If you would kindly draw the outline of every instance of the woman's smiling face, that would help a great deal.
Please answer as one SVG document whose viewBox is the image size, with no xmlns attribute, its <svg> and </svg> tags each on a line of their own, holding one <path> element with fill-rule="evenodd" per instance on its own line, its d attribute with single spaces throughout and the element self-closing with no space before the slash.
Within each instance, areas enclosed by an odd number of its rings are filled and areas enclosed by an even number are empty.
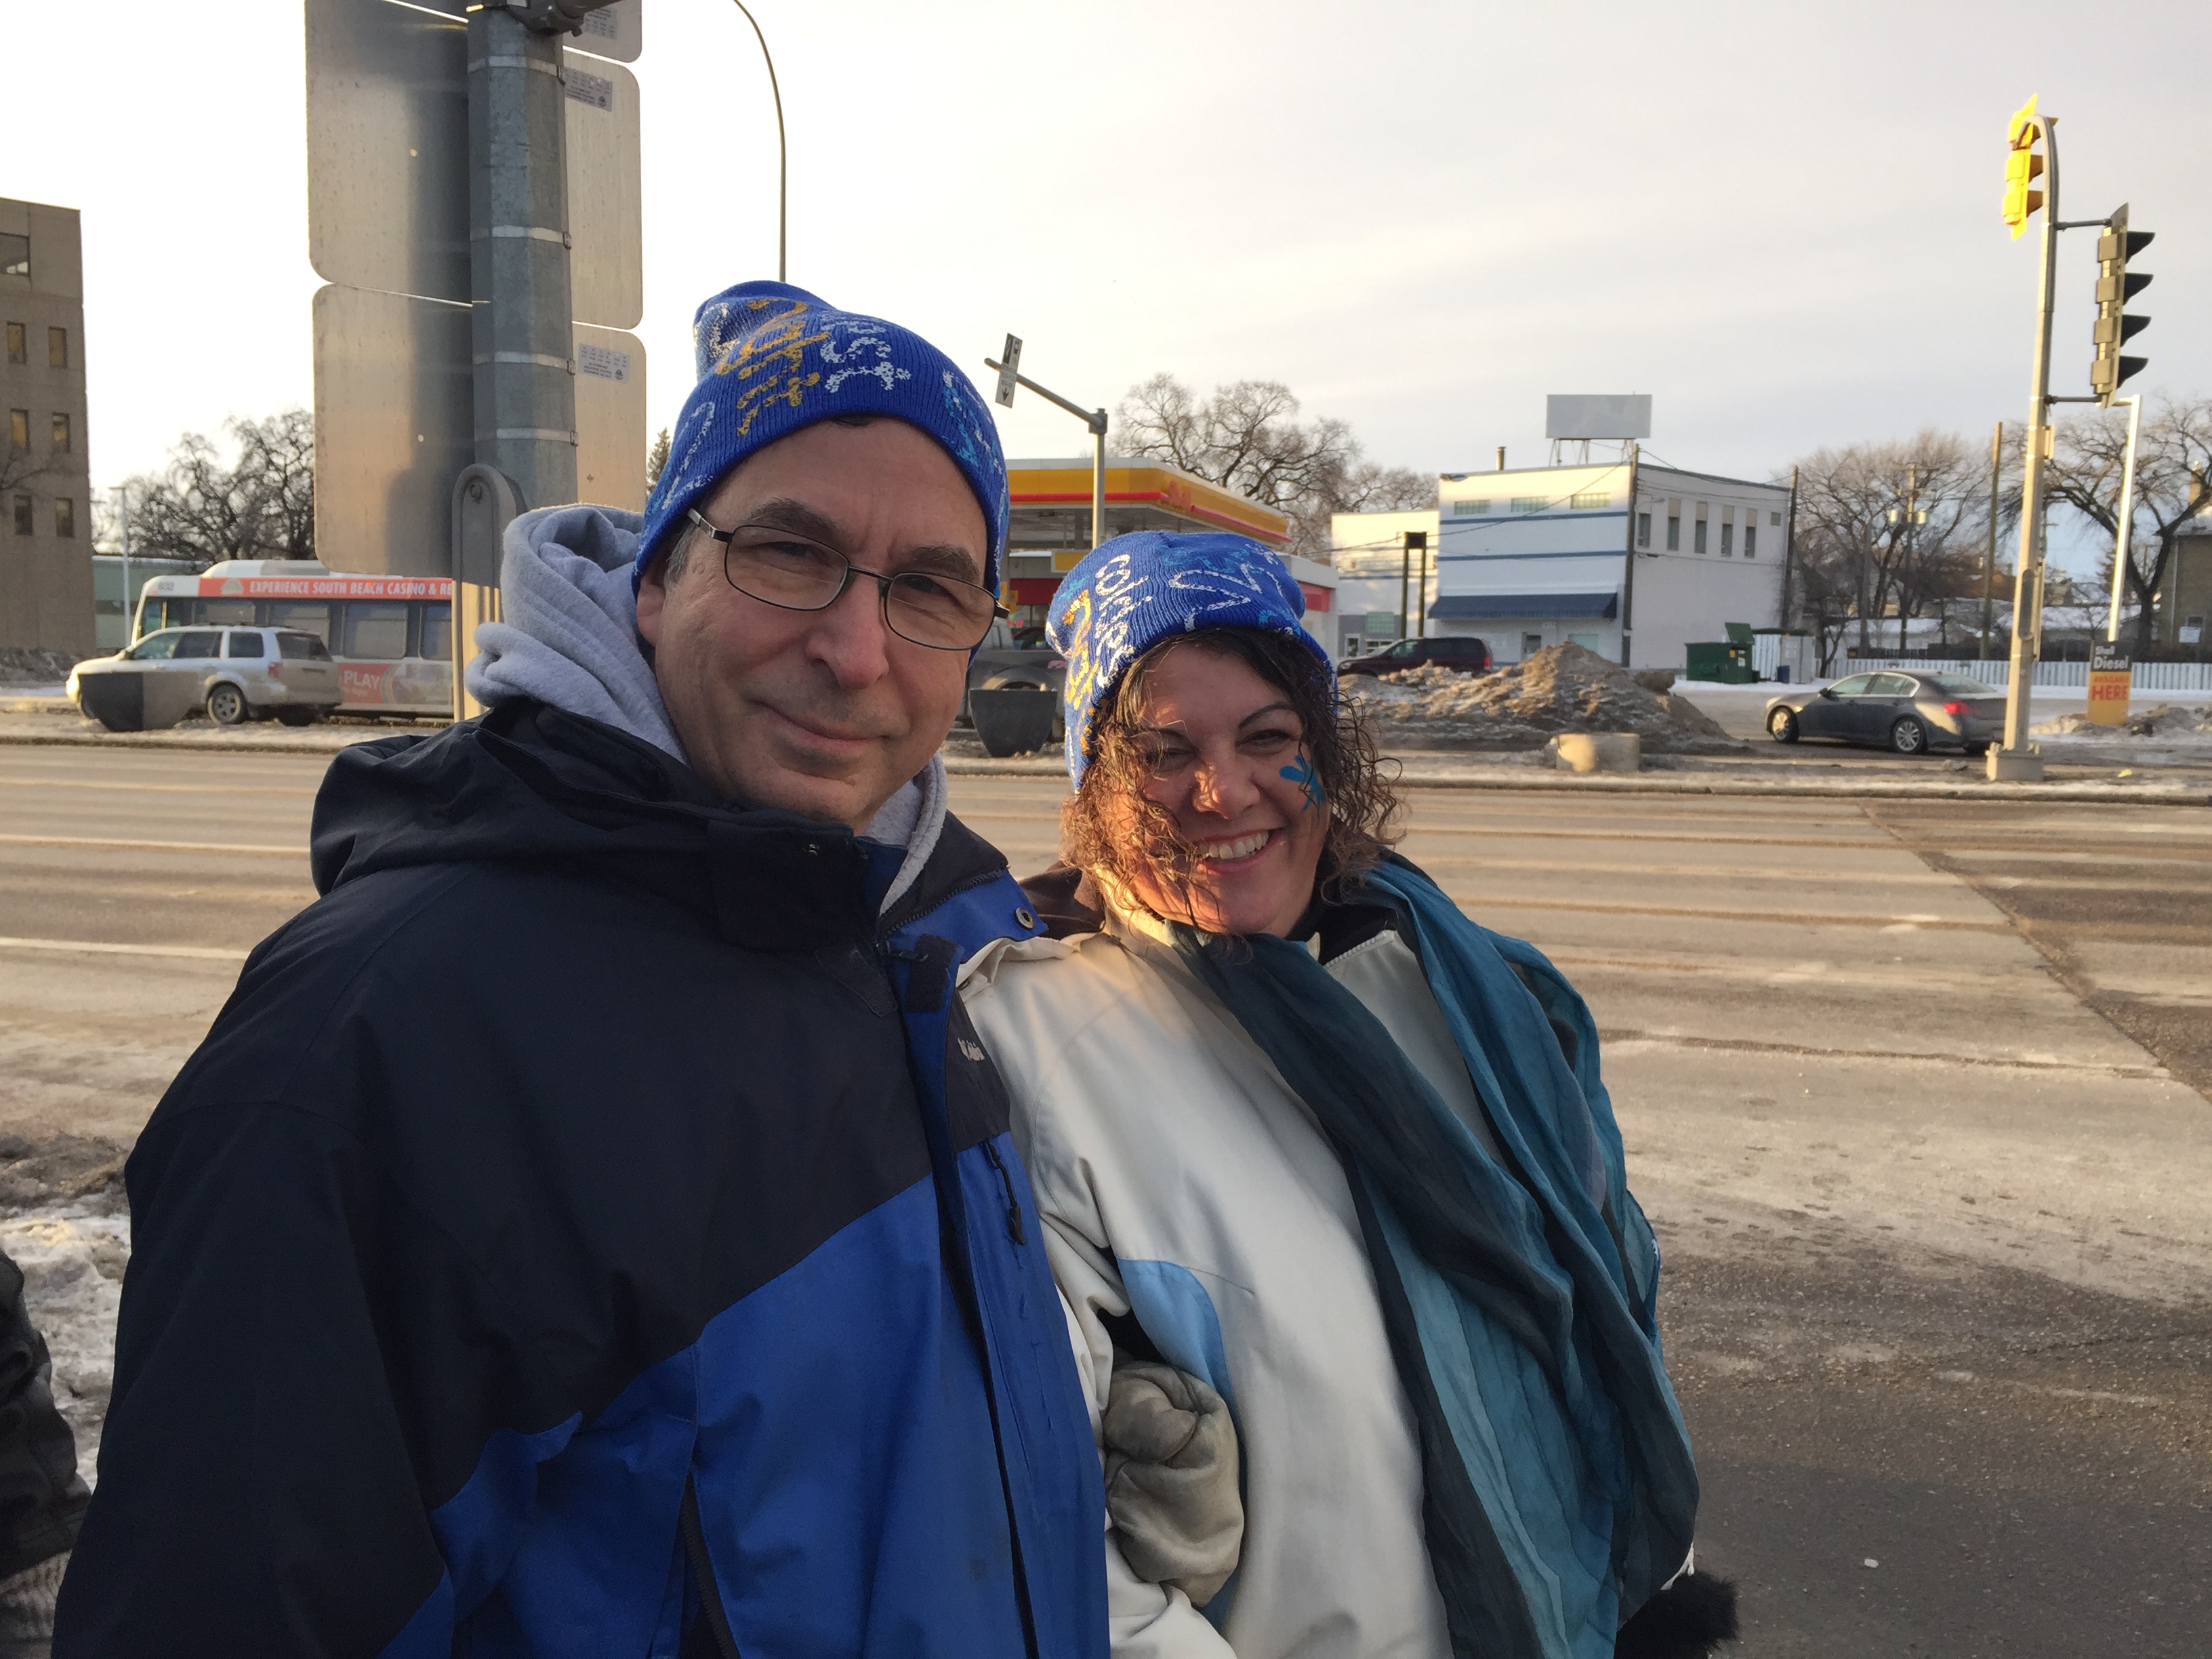
<svg viewBox="0 0 2212 1659">
<path fill-rule="evenodd" d="M 1305 748 L 1303 726 L 1287 696 L 1238 657 L 1185 642 L 1152 661 L 1142 685 L 1141 715 L 1133 736 L 1150 768 L 1142 793 L 1168 813 L 1190 855 L 1188 870 L 1165 870 L 1149 860 L 1138 862 L 1131 878 L 1137 897 L 1155 914 L 1216 933 L 1288 933 L 1309 905 L 1328 825 L 1328 811 Z"/>
</svg>

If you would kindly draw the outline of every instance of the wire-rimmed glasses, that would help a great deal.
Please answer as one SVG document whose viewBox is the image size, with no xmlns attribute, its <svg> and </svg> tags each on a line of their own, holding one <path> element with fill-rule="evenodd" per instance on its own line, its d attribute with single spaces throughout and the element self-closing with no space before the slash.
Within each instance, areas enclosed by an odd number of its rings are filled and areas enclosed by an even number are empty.
<svg viewBox="0 0 2212 1659">
<path fill-rule="evenodd" d="M 781 526 L 744 523 L 726 531 L 715 527 L 693 508 L 686 514 L 692 525 L 723 545 L 723 574 L 732 589 L 778 608 L 803 611 L 821 611 L 836 601 L 855 574 L 878 582 L 884 624 L 892 633 L 915 644 L 935 649 L 969 650 L 983 641 L 994 619 L 1009 615 L 989 588 L 924 569 L 888 574 L 856 567 L 840 551 Z"/>
</svg>

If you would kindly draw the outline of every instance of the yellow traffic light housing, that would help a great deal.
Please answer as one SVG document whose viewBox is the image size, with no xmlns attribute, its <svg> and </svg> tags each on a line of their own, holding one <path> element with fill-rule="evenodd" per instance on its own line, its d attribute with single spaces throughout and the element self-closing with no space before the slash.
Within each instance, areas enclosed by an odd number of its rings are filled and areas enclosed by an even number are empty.
<svg viewBox="0 0 2212 1659">
<path fill-rule="evenodd" d="M 2002 216 L 2015 240 L 2026 231 L 2027 219 L 2045 205 L 2045 193 L 2030 186 L 2045 172 L 2045 158 L 2034 149 L 2042 138 L 2041 125 L 2036 116 L 2036 98 L 2032 95 L 2026 104 L 2011 116 L 2008 124 L 2008 145 Z"/>
</svg>

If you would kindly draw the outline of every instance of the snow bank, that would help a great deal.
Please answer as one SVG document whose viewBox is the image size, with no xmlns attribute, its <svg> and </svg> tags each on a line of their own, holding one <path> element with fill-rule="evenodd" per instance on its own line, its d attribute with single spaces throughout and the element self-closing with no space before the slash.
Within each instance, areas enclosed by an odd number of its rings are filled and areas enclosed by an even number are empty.
<svg viewBox="0 0 2212 1659">
<path fill-rule="evenodd" d="M 1553 647 L 1492 673 L 1468 675 L 1434 664 L 1376 679 L 1354 675 L 1343 679 L 1346 694 L 1370 713 L 1386 748 L 1535 749 L 1561 732 L 1634 732 L 1648 753 L 1735 752 L 1747 747 L 1682 696 L 1650 690 L 1622 669 L 1579 645 Z"/>
</svg>

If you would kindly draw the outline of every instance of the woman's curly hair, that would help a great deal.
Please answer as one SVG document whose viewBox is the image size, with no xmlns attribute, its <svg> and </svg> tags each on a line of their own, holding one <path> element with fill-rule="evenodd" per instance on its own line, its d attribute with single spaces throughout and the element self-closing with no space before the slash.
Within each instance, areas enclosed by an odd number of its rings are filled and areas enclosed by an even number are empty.
<svg viewBox="0 0 2212 1659">
<path fill-rule="evenodd" d="M 1137 737 L 1144 724 L 1148 674 L 1168 653 L 1180 648 L 1208 651 L 1242 660 L 1284 696 L 1302 723 L 1304 749 L 1326 801 L 1330 820 L 1322 861 L 1323 897 L 1334 901 L 1398 838 L 1402 806 L 1395 787 L 1398 763 L 1379 757 L 1370 722 L 1358 705 L 1339 696 L 1333 678 L 1307 647 L 1279 634 L 1253 628 L 1221 628 L 1179 635 L 1155 646 L 1130 665 L 1101 708 L 1091 727 L 1090 765 L 1061 811 L 1061 858 L 1073 867 L 1110 875 L 1127 889 L 1136 872 L 1147 868 L 1170 888 L 1184 884 L 1192 862 L 1192 849 L 1177 830 L 1170 813 L 1144 793 L 1152 767 Z"/>
</svg>

